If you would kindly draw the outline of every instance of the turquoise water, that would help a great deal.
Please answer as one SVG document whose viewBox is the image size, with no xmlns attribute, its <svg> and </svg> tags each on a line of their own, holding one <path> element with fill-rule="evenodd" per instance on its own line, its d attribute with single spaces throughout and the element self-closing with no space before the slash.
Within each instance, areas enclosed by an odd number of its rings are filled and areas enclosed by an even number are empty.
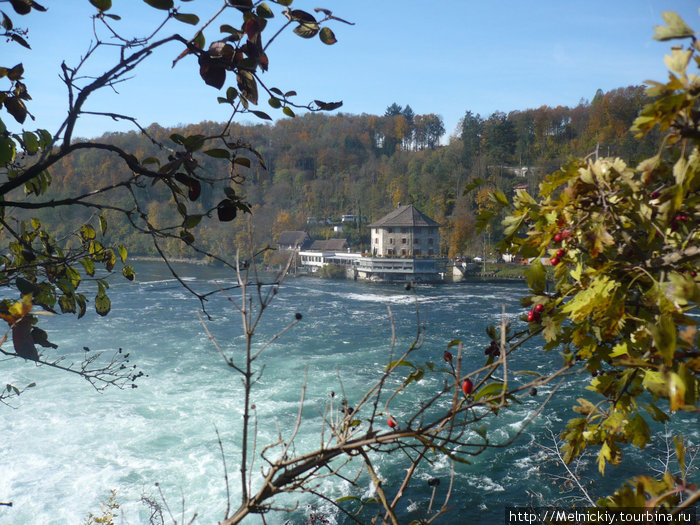
<svg viewBox="0 0 700 525">
<path fill-rule="evenodd" d="M 165 269 L 154 262 L 137 265 L 138 284 L 115 280 L 111 286 L 112 312 L 102 320 L 91 314 L 80 320 L 61 315 L 42 322 L 68 361 L 81 359 L 85 347 L 110 355 L 120 347 L 144 373 L 136 389 L 94 391 L 84 379 L 17 360 L 2 360 L 2 381 L 22 386 L 34 381 L 38 385 L 13 401 L 13 408 L 0 407 L 0 501 L 13 501 L 14 507 L 0 507 L 0 524 L 80 524 L 90 511 L 96 512 L 110 490 L 116 490 L 126 524 L 148 523 L 149 510 L 139 501 L 143 495 L 160 500 L 156 481 L 179 523 L 184 502 L 186 518 L 197 512 L 197 523 L 217 523 L 224 515 L 227 498 L 216 428 L 221 436 L 231 479 L 232 503 L 235 507 L 241 492 L 237 485 L 242 393 L 241 383 L 210 342 L 197 316 L 199 302 L 171 281 Z M 416 296 L 421 320 L 426 326 L 425 342 L 414 361 L 439 361 L 449 340 L 462 339 L 467 367 L 484 363 L 485 327 L 498 321 L 503 304 L 515 328 L 523 327 L 519 298 L 527 292 L 521 283 L 454 284 L 417 287 L 415 296 L 400 286 L 301 278 L 289 278 L 262 319 L 260 342 L 293 320 L 296 311 L 304 315 L 301 322 L 264 351 L 265 372 L 253 392 L 259 420 L 258 449 L 277 438 L 277 428 L 289 429 L 296 417 L 304 373 L 308 369 L 305 418 L 297 444 L 298 454 L 318 446 L 321 415 L 331 391 L 339 392 L 339 375 L 351 404 L 380 375 L 388 361 L 392 326 L 387 307 L 394 317 L 398 348 L 406 348 L 416 334 Z M 546 503 L 568 495 L 552 475 L 564 473 L 540 447 L 551 444 L 549 429 L 558 432 L 565 420 L 574 415 L 569 408 L 583 392 L 580 380 L 573 380 L 510 448 L 490 450 L 457 468 L 450 512 L 440 523 L 462 523 L 467 510 L 470 523 L 502 523 L 504 506 Z M 436 498 L 445 498 L 451 465 L 443 457 L 419 470 L 398 511 L 403 523 L 420 517 L 430 494 L 429 478 L 442 479 Z M 212 318 L 207 325 L 228 356 L 241 352 L 243 341 L 240 317 L 227 299 L 215 295 L 206 306 Z M 504 411 L 489 424 L 489 434 L 495 441 L 508 439 L 551 389 L 545 385 L 535 397 L 523 396 L 522 403 Z M 233 277 L 222 269 L 181 264 L 178 269 L 192 287 L 203 290 L 230 283 Z M 315 508 L 334 523 L 346 523 L 325 503 L 301 498 L 297 512 L 267 515 L 267 523 L 302 523 Z M 546 371 L 560 364 L 559 355 L 542 353 L 535 342 L 515 355 L 511 366 Z M 399 395 L 394 406 L 397 415 L 415 405 L 422 392 L 432 392 L 443 380 L 428 376 L 418 387 Z M 390 483 L 400 478 L 404 466 L 402 454 L 377 458 L 378 473 Z M 370 482 L 363 477 L 357 494 L 344 483 L 326 481 L 322 491 L 334 498 L 350 494 L 370 496 Z M 619 485 L 629 472 L 609 467 L 606 482 L 591 488 L 593 493 Z M 582 472 L 586 476 L 596 467 L 590 460 Z M 280 502 L 291 507 L 298 499 L 290 497 Z"/>
</svg>

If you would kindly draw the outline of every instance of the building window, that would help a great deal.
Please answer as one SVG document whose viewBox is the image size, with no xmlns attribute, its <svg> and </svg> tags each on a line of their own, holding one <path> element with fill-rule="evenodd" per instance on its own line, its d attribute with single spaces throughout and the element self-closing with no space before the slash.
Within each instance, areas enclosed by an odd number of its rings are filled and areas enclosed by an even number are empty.
<svg viewBox="0 0 700 525">
<path fill-rule="evenodd" d="M 407 233 L 407 228 L 403 227 L 401 229 L 401 233 Z"/>
<path fill-rule="evenodd" d="M 406 255 L 406 250 L 404 249 L 401 250 L 401 254 L 402 256 Z"/>
<path fill-rule="evenodd" d="M 420 256 L 421 254 L 421 253 L 420 249 L 416 249 L 415 248 L 414 253 L 416 256 Z"/>
<path fill-rule="evenodd" d="M 434 255 L 434 253 L 433 249 L 429 249 L 428 254 L 428 255 L 432 255 L 430 256 Z"/>
<path fill-rule="evenodd" d="M 406 238 L 402 238 L 402 244 L 406 244 Z"/>
<path fill-rule="evenodd" d="M 394 239 L 392 238 L 389 239 L 389 244 L 394 244 Z"/>
<path fill-rule="evenodd" d="M 429 238 L 428 240 L 428 244 L 431 245 L 433 245 L 433 238 Z"/>
<path fill-rule="evenodd" d="M 375 238 L 375 244 L 379 244 L 379 239 L 377 238 Z"/>
<path fill-rule="evenodd" d="M 391 234 L 392 232 L 393 234 L 393 228 L 387 228 L 387 233 Z"/>
</svg>

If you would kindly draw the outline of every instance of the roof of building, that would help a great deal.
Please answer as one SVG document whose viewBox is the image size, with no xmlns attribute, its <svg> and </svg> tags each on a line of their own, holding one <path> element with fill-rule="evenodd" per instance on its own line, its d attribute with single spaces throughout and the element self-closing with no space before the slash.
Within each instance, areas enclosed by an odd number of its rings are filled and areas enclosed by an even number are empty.
<svg viewBox="0 0 700 525">
<path fill-rule="evenodd" d="M 314 241 L 309 250 L 313 251 L 334 252 L 346 250 L 349 246 L 347 240 L 338 238 L 336 239 L 318 240 Z"/>
<path fill-rule="evenodd" d="M 307 232 L 303 231 L 285 231 L 280 234 L 278 241 L 278 245 L 283 246 L 302 246 L 306 242 L 310 241 L 310 238 Z"/>
<path fill-rule="evenodd" d="M 423 227 L 427 226 L 434 227 L 441 225 L 425 215 L 411 204 L 408 205 L 400 206 L 395 210 L 369 225 L 370 228 L 401 227 Z"/>
</svg>

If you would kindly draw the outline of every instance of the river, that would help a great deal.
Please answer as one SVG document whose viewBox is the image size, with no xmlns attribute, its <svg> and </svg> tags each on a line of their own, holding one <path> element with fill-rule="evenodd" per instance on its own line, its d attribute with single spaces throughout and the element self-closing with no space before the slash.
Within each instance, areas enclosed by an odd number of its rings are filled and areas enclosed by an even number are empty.
<svg viewBox="0 0 700 525">
<path fill-rule="evenodd" d="M 160 501 L 160 489 L 179 523 L 184 501 L 185 515 L 199 514 L 195 523 L 217 523 L 225 515 L 226 493 L 217 429 L 221 437 L 229 472 L 234 506 L 240 494 L 237 481 L 241 412 L 241 380 L 227 366 L 210 341 L 197 316 L 199 302 L 174 282 L 159 263 L 139 262 L 136 282 L 111 280 L 112 311 L 106 318 L 59 316 L 40 320 L 55 344 L 68 362 L 82 359 L 86 348 L 109 355 L 120 348 L 145 375 L 137 381 L 138 388 L 108 389 L 99 394 L 84 379 L 17 359 L 2 360 L 2 381 L 20 386 L 33 382 L 37 385 L 11 401 L 12 407 L 0 406 L 0 502 L 13 502 L 13 507 L 0 506 L 0 524 L 81 524 L 90 511 L 96 513 L 111 489 L 116 491 L 124 524 L 148 523 L 149 511 L 140 499 L 144 496 Z M 527 293 L 524 283 L 462 283 L 420 286 L 407 292 L 402 285 L 376 284 L 300 277 L 287 279 L 262 321 L 259 341 L 264 341 L 302 313 L 302 320 L 264 351 L 264 374 L 252 393 L 259 420 L 259 447 L 276 437 L 277 427 L 290 428 L 296 415 L 304 375 L 308 369 L 307 407 L 310 420 L 301 429 L 296 452 L 313 448 L 318 442 L 318 425 L 313 424 L 341 376 L 348 400 L 356 399 L 381 372 L 388 362 L 393 320 L 399 349 L 409 345 L 416 333 L 416 306 L 426 330 L 425 341 L 414 360 L 439 362 L 449 341 L 462 339 L 467 367 L 483 364 L 487 325 L 497 323 L 503 304 L 514 327 L 524 327 L 519 299 Z M 574 492 L 558 478 L 565 472 L 542 447 L 552 445 L 551 431 L 558 433 L 567 419 L 576 415 L 569 409 L 584 390 L 580 379 L 573 379 L 509 448 L 490 450 L 457 467 L 450 511 L 439 523 L 461 523 L 468 511 L 470 524 L 503 523 L 504 506 L 551 503 Z M 216 295 L 207 302 L 208 328 L 228 355 L 240 354 L 243 341 L 240 317 L 224 296 Z M 402 523 L 419 518 L 432 489 L 426 483 L 433 477 L 443 480 L 436 495 L 443 498 L 450 477 L 450 463 L 440 458 L 419 470 L 399 510 Z M 551 388 L 546 386 L 490 421 L 488 432 L 495 439 L 508 439 L 534 411 Z M 180 264 L 177 269 L 191 287 L 201 291 L 231 284 L 233 275 L 220 268 Z M 312 512 L 319 512 L 332 523 L 346 523 L 327 503 L 302 499 L 296 512 L 267 515 L 267 523 L 304 523 Z M 554 352 L 546 354 L 533 342 L 514 356 L 512 365 L 543 371 L 559 365 L 562 358 Z M 390 483 L 398 480 L 404 467 L 401 454 L 377 459 L 378 473 Z M 631 473 L 609 466 L 603 483 L 588 484 L 593 495 L 617 486 Z M 352 494 L 366 497 L 372 492 L 367 479 L 358 494 L 350 491 L 347 484 L 326 482 L 324 489 L 331 498 Z M 442 379 L 426 377 L 410 396 L 435 387 Z M 584 482 L 595 477 L 593 457 L 582 465 Z M 634 451 L 629 451 L 635 465 L 647 460 Z M 665 443 L 659 438 L 658 449 L 665 451 Z"/>
</svg>

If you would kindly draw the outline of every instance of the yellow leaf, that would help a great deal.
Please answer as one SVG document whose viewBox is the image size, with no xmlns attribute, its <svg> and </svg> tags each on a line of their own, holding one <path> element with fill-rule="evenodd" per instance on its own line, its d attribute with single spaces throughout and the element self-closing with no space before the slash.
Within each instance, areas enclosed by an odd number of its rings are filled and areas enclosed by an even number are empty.
<svg viewBox="0 0 700 525">
<path fill-rule="evenodd" d="M 671 411 L 675 411 L 683 408 L 685 404 L 684 400 L 685 400 L 686 385 L 680 376 L 674 372 L 668 374 L 668 393 Z"/>
<path fill-rule="evenodd" d="M 688 64 L 692 54 L 692 50 L 683 50 L 680 48 L 672 48 L 671 55 L 667 55 L 664 57 L 664 61 L 667 67 L 672 71 L 680 75 L 684 75 Z"/>
<path fill-rule="evenodd" d="M 22 318 L 32 310 L 32 294 L 27 294 L 22 297 L 22 301 L 18 301 L 13 304 L 9 309 L 9 313 L 14 317 L 18 319 Z"/>
<path fill-rule="evenodd" d="M 609 353 L 610 357 L 617 357 L 623 355 L 629 355 L 626 341 L 622 343 L 615 346 L 610 354 Z"/>
<path fill-rule="evenodd" d="M 599 470 L 602 476 L 604 473 L 606 460 L 610 461 L 612 456 L 611 453 L 612 452 L 607 442 L 604 442 L 602 446 L 598 455 Z"/>
</svg>

